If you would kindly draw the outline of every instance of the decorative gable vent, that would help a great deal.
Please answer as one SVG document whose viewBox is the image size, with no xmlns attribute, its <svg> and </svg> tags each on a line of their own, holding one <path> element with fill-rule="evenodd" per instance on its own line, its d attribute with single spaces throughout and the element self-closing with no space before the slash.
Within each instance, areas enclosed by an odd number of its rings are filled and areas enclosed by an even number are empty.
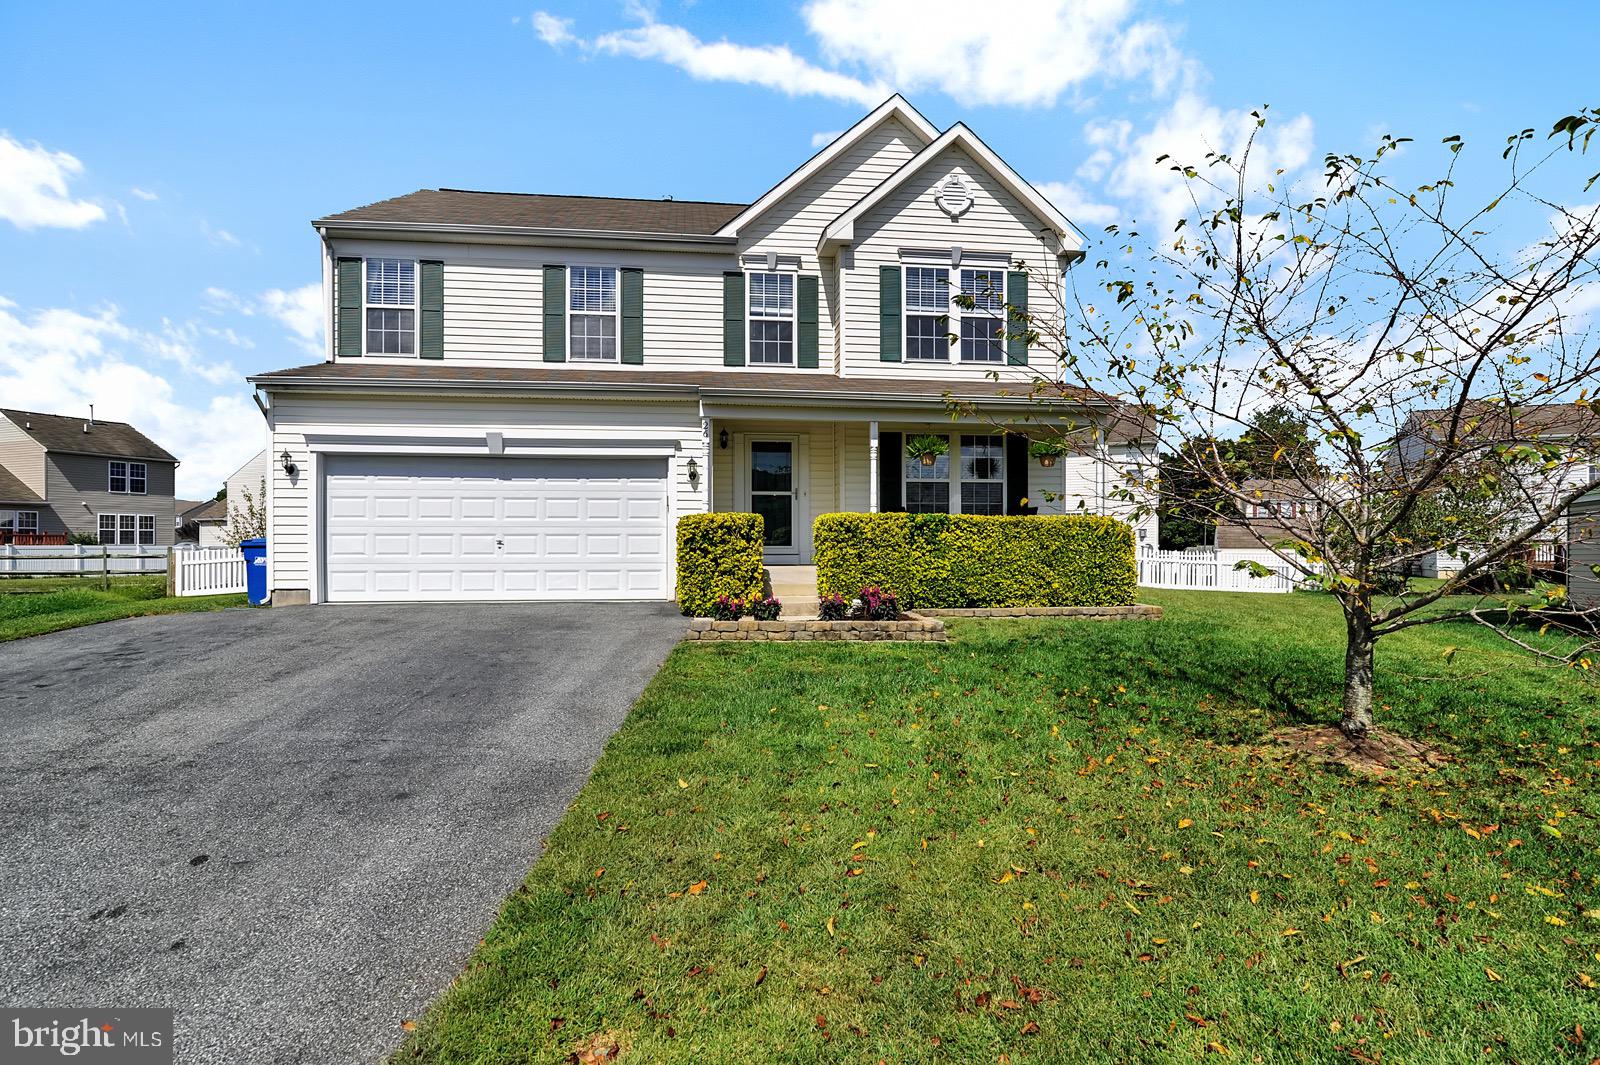
<svg viewBox="0 0 1600 1065">
<path fill-rule="evenodd" d="M 951 174 L 938 187 L 935 193 L 935 203 L 953 220 L 958 219 L 974 206 L 974 198 L 966 183 L 959 175 Z"/>
</svg>

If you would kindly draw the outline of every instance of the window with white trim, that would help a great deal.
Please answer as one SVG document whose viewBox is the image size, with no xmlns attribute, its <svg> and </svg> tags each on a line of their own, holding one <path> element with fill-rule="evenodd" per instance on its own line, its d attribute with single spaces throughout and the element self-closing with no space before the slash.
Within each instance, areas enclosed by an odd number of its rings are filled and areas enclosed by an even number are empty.
<svg viewBox="0 0 1600 1065">
<path fill-rule="evenodd" d="M 107 485 L 108 492 L 120 494 L 147 494 L 147 464 L 140 462 L 132 462 L 124 460 L 112 460 L 108 462 Z"/>
<path fill-rule="evenodd" d="M 1000 435 L 962 435 L 959 474 L 960 484 L 960 512 L 964 514 L 1005 514 L 1004 471 L 1004 441 Z"/>
<path fill-rule="evenodd" d="M 156 541 L 156 532 L 155 517 L 151 515 L 138 515 L 138 545 L 154 545 Z"/>
<path fill-rule="evenodd" d="M 18 511 L 16 515 L 15 530 L 20 533 L 37 533 L 39 529 L 39 517 L 38 512 L 30 511 Z"/>
<path fill-rule="evenodd" d="M 746 278 L 748 317 L 749 365 L 793 365 L 795 360 L 795 274 L 776 272 L 750 272 Z"/>
<path fill-rule="evenodd" d="M 1300 509 L 1294 500 L 1267 500 L 1252 504 L 1252 518 L 1282 518 L 1291 519 L 1300 515 Z"/>
<path fill-rule="evenodd" d="M 910 513 L 950 513 L 950 453 L 935 456 L 932 464 L 924 464 L 920 456 L 908 454 L 904 455 L 904 509 Z"/>
<path fill-rule="evenodd" d="M 99 540 L 102 545 L 117 545 L 117 515 L 103 513 L 98 515 L 98 524 Z"/>
<path fill-rule="evenodd" d="M 971 310 L 959 309 L 960 360 L 964 362 L 978 362 L 995 363 L 1004 361 L 1002 330 L 1005 319 L 1005 271 L 996 269 L 962 269 L 960 273 L 961 293 L 972 297 L 974 304 Z"/>
<path fill-rule="evenodd" d="M 569 268 L 568 301 L 569 359 L 576 361 L 616 361 L 619 320 L 617 278 L 617 271 L 614 267 L 574 266 Z"/>
<path fill-rule="evenodd" d="M 949 285 L 949 269 L 943 268 L 908 266 L 904 270 L 904 322 L 905 356 L 908 361 L 947 361 L 949 356 L 949 316 L 951 312 Z"/>
<path fill-rule="evenodd" d="M 154 545 L 156 541 L 156 520 L 154 515 L 100 513 L 98 517 L 99 543 L 110 546 L 125 546 Z"/>
<path fill-rule="evenodd" d="M 383 258 L 365 259 L 365 353 L 371 355 L 414 355 L 417 302 L 416 264 L 414 260 Z"/>
</svg>

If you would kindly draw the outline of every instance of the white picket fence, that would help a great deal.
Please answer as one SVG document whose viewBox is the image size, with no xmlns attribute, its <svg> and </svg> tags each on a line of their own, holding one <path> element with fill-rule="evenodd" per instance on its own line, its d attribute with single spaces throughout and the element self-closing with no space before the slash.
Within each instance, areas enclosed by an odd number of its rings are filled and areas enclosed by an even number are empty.
<svg viewBox="0 0 1600 1065">
<path fill-rule="evenodd" d="M 1283 593 L 1295 590 L 1305 579 L 1289 563 L 1268 551 L 1222 550 L 1163 551 L 1147 548 L 1138 553 L 1138 573 L 1140 586 L 1173 589 L 1242 592 Z M 1242 559 L 1258 562 L 1272 571 L 1268 576 L 1254 577 L 1250 570 L 1235 568 Z"/>
<path fill-rule="evenodd" d="M 190 548 L 175 551 L 171 585 L 176 596 L 212 595 L 244 592 L 246 588 L 246 562 L 239 548 Z"/>
<path fill-rule="evenodd" d="M 167 571 L 167 548 L 153 545 L 119 547 L 96 545 L 21 546 L 0 544 L 0 575 L 80 575 L 144 573 L 158 574 Z"/>
</svg>

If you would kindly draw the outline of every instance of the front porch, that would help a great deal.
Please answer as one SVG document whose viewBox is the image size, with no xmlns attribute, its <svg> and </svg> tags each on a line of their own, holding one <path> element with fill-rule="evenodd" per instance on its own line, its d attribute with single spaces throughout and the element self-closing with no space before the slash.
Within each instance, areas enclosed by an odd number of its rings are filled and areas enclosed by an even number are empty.
<svg viewBox="0 0 1600 1065">
<path fill-rule="evenodd" d="M 1028 453 L 1028 437 L 990 421 L 940 419 L 934 414 L 820 411 L 808 418 L 780 409 L 706 417 L 703 422 L 710 455 L 710 502 L 712 511 L 761 513 L 767 528 L 766 564 L 792 592 L 806 579 L 796 571 L 813 563 L 812 522 L 824 513 L 896 511 L 995 514 L 1117 514 L 1108 492 L 1117 479 L 1103 441 L 1088 441 L 1082 451 L 1061 456 L 1048 466 Z M 939 436 L 948 442 L 948 451 L 928 462 L 906 455 L 905 442 L 919 435 Z M 816 596 L 813 571 L 808 598 Z"/>
</svg>

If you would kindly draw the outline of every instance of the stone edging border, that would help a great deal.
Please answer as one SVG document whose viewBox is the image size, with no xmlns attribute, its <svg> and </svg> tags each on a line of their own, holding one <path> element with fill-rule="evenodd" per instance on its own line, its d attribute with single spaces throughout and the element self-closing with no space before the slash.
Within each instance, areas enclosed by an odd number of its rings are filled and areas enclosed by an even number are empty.
<svg viewBox="0 0 1600 1065">
<path fill-rule="evenodd" d="M 1158 620 L 1164 615 L 1161 606 L 1141 604 L 1119 606 L 1036 607 L 986 608 L 944 608 L 919 610 L 920 615 L 931 617 L 972 617 L 976 618 L 995 617 L 1058 617 L 1109 620 Z"/>
<path fill-rule="evenodd" d="M 766 641 L 789 642 L 820 641 L 852 641 L 947 642 L 947 635 L 942 621 L 907 612 L 902 620 L 886 621 L 853 620 L 839 621 L 801 620 L 757 621 L 749 618 L 734 622 L 700 618 L 690 619 L 685 639 L 695 641 Z"/>
</svg>

